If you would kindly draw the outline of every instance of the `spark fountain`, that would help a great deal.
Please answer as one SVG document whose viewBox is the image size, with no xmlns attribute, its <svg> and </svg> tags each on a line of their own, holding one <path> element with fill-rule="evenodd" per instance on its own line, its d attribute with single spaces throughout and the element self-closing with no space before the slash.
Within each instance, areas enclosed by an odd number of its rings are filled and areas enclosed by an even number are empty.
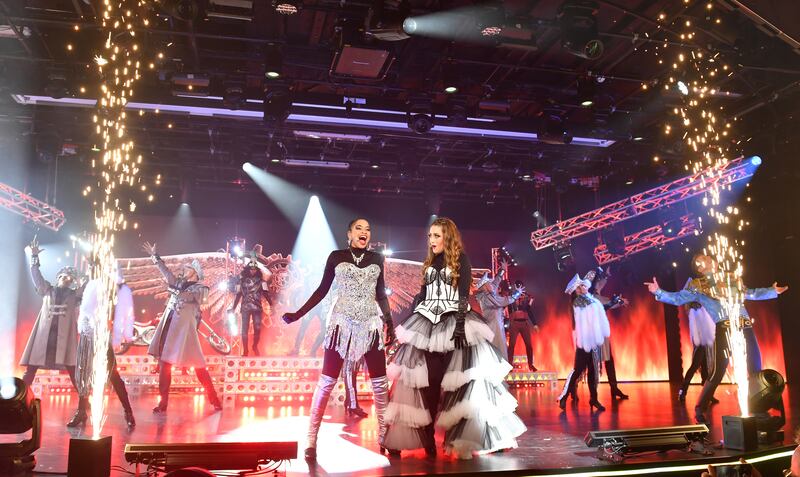
<svg viewBox="0 0 800 477">
<path fill-rule="evenodd" d="M 705 182 L 712 183 L 722 174 L 727 164 L 739 156 L 733 123 L 727 119 L 724 107 L 714 104 L 713 100 L 719 90 L 717 82 L 724 80 L 732 71 L 722 54 L 699 45 L 693 21 L 679 14 L 670 20 L 665 12 L 658 17 L 665 24 L 680 28 L 681 44 L 668 60 L 664 53 L 668 47 L 666 42 L 654 51 L 661 65 L 668 61 L 669 78 L 664 84 L 665 91 L 675 91 L 683 104 L 673 110 L 675 120 L 669 120 L 664 129 L 665 136 L 681 135 L 681 139 L 689 146 L 688 162 L 685 167 L 694 174 L 706 169 Z M 708 243 L 703 252 L 715 259 L 713 292 L 722 305 L 723 318 L 729 320 L 728 335 L 739 404 L 742 416 L 748 416 L 748 384 L 747 353 L 743 322 L 740 312 L 744 299 L 742 255 L 740 249 L 744 242 L 735 236 L 749 223 L 740 217 L 738 208 L 730 206 L 722 208 L 720 199 L 721 193 L 731 190 L 731 186 L 712 184 L 704 194 L 703 203 L 709 215 L 717 224 L 718 231 L 708 236 Z M 706 0 L 704 7 L 708 16 L 718 25 L 722 19 L 714 13 L 715 3 Z M 683 4 L 688 6 L 692 0 L 683 0 Z"/>
</svg>

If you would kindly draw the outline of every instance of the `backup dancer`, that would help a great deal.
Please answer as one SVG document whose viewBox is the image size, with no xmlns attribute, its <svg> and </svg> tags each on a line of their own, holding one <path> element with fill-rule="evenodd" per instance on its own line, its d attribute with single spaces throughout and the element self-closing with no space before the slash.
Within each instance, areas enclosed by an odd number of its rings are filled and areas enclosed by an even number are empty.
<svg viewBox="0 0 800 477">
<path fill-rule="evenodd" d="M 521 335 L 525 346 L 528 363 L 528 367 L 531 372 L 536 372 L 537 368 L 534 365 L 533 349 L 531 341 L 531 333 L 535 331 L 538 332 L 539 328 L 533 310 L 533 306 L 534 298 L 527 293 L 523 293 L 516 301 L 509 306 L 509 336 L 508 361 L 513 364 L 513 356 L 517 338 Z M 522 282 L 518 281 L 515 284 L 518 289 L 524 289 Z"/>
<path fill-rule="evenodd" d="M 371 235 L 368 220 L 359 217 L 350 223 L 347 231 L 348 245 L 346 249 L 333 251 L 328 257 L 320 285 L 306 302 L 297 312 L 283 314 L 283 321 L 291 323 L 301 318 L 325 297 L 335 279 L 337 296 L 329 318 L 325 336 L 323 368 L 312 399 L 307 447 L 305 451 L 305 459 L 311 462 L 316 461 L 317 436 L 330 395 L 346 360 L 357 362 L 364 357 L 370 375 L 379 430 L 379 437 L 382 452 L 385 429 L 384 413 L 388 399 L 388 381 L 386 375 L 385 340 L 390 343 L 394 338 L 394 330 L 387 297 L 383 269 L 384 255 L 367 250 Z"/>
<path fill-rule="evenodd" d="M 524 292 L 524 288 L 517 287 L 513 293 L 509 296 L 501 296 L 498 291 L 500 282 L 504 274 L 504 270 L 501 269 L 493 279 L 489 277 L 489 272 L 485 273 L 476 285 L 477 292 L 475 295 L 481 309 L 482 313 L 494 335 L 492 343 L 501 353 L 505 357 L 508 353 L 508 349 L 504 324 L 504 309 L 515 301 Z"/>
<path fill-rule="evenodd" d="M 602 291 L 606 284 L 610 275 L 610 270 L 604 270 L 601 266 L 587 273 L 587 278 L 593 283 L 588 292 L 596 297 L 604 306 L 605 310 L 612 310 L 627 305 L 628 301 L 617 294 L 609 298 L 602 295 Z M 611 347 L 610 336 L 605 339 L 601 349 L 600 358 L 606 371 L 610 387 L 612 400 L 617 399 L 626 400 L 630 397 L 624 393 L 619 389 L 617 380 L 615 364 Z"/>
<path fill-rule="evenodd" d="M 713 363 L 713 357 L 715 329 L 715 323 L 703 306 L 695 301 L 686 305 L 689 324 L 689 334 L 693 345 L 692 360 L 690 365 L 685 374 L 681 387 L 678 392 L 678 402 L 685 402 L 687 391 L 693 377 L 699 369 L 701 377 L 701 383 L 705 384 L 709 376 L 709 363 Z M 710 403 L 715 404 L 719 401 L 712 396 Z M 687 283 L 687 287 L 691 282 L 691 278 Z"/>
<path fill-rule="evenodd" d="M 525 426 L 514 412 L 518 403 L 508 392 L 503 379 L 512 368 L 492 342 L 493 333 L 482 317 L 469 307 L 468 298 L 471 281 L 471 265 L 463 249 L 459 231 L 451 219 L 437 218 L 431 226 L 428 234 L 429 250 L 423 267 L 422 286 L 413 314 L 407 318 L 397 331 L 399 346 L 389 365 L 389 372 L 393 380 L 391 398 L 387 415 L 389 426 L 383 445 L 396 457 L 402 449 L 424 448 L 429 457 L 435 456 L 434 423 L 445 431 L 444 450 L 466 460 L 476 453 L 487 453 L 516 447 L 516 437 L 525 432 Z"/>
<path fill-rule="evenodd" d="M 36 293 L 44 299 L 19 364 L 27 367 L 22 379 L 29 387 L 33 382 L 38 369 L 66 369 L 73 384 L 77 390 L 75 371 L 78 343 L 78 336 L 76 332 L 80 301 L 84 290 L 79 284 L 77 269 L 70 267 L 64 267 L 57 273 L 55 286 L 45 279 L 40 270 L 39 254 L 44 250 L 39 248 L 36 237 L 30 244 L 31 260 L 30 270 Z"/>
<path fill-rule="evenodd" d="M 713 370 L 711 375 L 704 385 L 695 408 L 695 419 L 702 424 L 708 422 L 705 414 L 712 400 L 715 390 L 722 380 L 728 365 L 730 352 L 727 332 L 731 322 L 725 315 L 720 301 L 717 297 L 721 296 L 721 290 L 717 286 L 714 276 L 716 269 L 716 262 L 708 255 L 698 254 L 692 258 L 692 269 L 699 277 L 692 280 L 686 288 L 677 292 L 668 292 L 661 289 L 655 277 L 652 282 L 644 282 L 648 289 L 655 297 L 657 301 L 677 306 L 697 302 L 704 308 L 715 323 Z M 739 308 L 743 324 L 743 331 L 747 349 L 747 366 L 749 375 L 761 371 L 761 354 L 748 312 L 743 304 Z M 788 289 L 788 287 L 778 286 L 776 281 L 771 287 L 765 288 L 744 289 L 744 300 L 764 300 L 773 299 Z"/>
<path fill-rule="evenodd" d="M 143 248 L 150 256 L 167 282 L 169 298 L 147 353 L 159 359 L 159 386 L 160 402 L 152 411 L 157 414 L 167 412 L 173 366 L 184 367 L 194 367 L 197 378 L 206 391 L 210 403 L 217 412 L 223 409 L 206 366 L 205 358 L 200 344 L 197 327 L 201 317 L 201 307 L 208 297 L 208 287 L 202 284 L 203 274 L 200 264 L 197 260 L 183 266 L 180 275 L 176 277 L 169 269 L 157 253 L 155 244 L 144 243 Z"/>
<path fill-rule="evenodd" d="M 91 382 L 95 343 L 95 329 L 106 325 L 103 317 L 97 316 L 97 309 L 102 292 L 102 283 L 100 279 L 96 278 L 89 281 L 85 287 L 81 304 L 78 324 L 79 340 L 77 368 L 77 380 L 79 384 L 79 398 L 78 409 L 66 427 L 77 427 L 85 424 L 88 417 L 89 397 L 93 383 Z M 108 379 L 119 399 L 124 411 L 124 415 L 128 430 L 133 430 L 136 424 L 125 384 L 117 369 L 113 347 L 114 333 L 112 329 L 107 351 L 107 361 Z M 115 328 L 118 319 L 124 322 L 125 317 L 133 315 L 132 297 L 127 295 L 131 290 L 126 286 L 127 292 L 123 291 L 122 275 L 118 270 L 116 279 L 118 288 L 118 292 L 114 314 L 114 324 Z"/>
<path fill-rule="evenodd" d="M 606 408 L 597 400 L 597 390 L 599 369 L 601 360 L 601 348 L 606 339 L 610 336 L 610 328 L 605 309 L 601 301 L 590 293 L 591 281 L 587 278 L 581 279 L 577 273 L 566 287 L 565 293 L 571 295 L 571 309 L 574 328 L 575 350 L 574 366 L 572 371 L 569 375 L 564 389 L 559 397 L 559 406 L 563 411 L 566 407 L 567 395 L 575 392 L 577 381 L 581 374 L 586 371 L 590 394 L 590 407 L 602 411 Z"/>
<path fill-rule="evenodd" d="M 260 339 L 263 311 L 262 298 L 269 300 L 269 294 L 267 284 L 271 275 L 269 271 L 260 267 L 254 252 L 249 262 L 240 274 L 238 291 L 233 304 L 229 312 L 233 313 L 241 300 L 241 316 L 242 356 L 248 356 L 248 338 L 251 320 L 253 325 L 253 336 L 252 351 L 255 356 L 261 355 L 258 346 Z"/>
</svg>

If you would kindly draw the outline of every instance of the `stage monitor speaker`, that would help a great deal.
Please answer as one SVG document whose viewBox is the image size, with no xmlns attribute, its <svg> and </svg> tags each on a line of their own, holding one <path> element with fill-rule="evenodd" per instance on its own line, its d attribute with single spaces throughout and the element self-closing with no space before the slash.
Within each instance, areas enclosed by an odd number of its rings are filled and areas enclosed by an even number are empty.
<svg viewBox="0 0 800 477">
<path fill-rule="evenodd" d="M 757 449 L 758 445 L 757 418 L 751 416 L 747 417 L 735 416 L 722 416 L 723 432 L 723 441 L 726 448 L 745 451 L 751 451 Z"/>
<path fill-rule="evenodd" d="M 192 466 L 212 470 L 234 470 L 257 469 L 260 464 L 267 462 L 276 462 L 284 460 L 297 459 L 298 442 L 242 442 L 240 443 L 198 443 L 176 444 L 126 444 L 124 452 L 126 461 L 132 463 L 155 465 L 169 471 Z"/>
<path fill-rule="evenodd" d="M 67 475 L 69 477 L 109 477 L 111 470 L 111 456 L 112 436 L 107 436 L 96 439 L 88 438 L 70 438 L 69 445 Z"/>
</svg>

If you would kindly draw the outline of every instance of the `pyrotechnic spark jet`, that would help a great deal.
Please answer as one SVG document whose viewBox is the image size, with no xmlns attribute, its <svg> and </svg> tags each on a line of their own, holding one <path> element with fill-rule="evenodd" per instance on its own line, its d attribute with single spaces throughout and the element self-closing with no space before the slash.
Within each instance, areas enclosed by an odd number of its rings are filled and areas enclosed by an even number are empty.
<svg viewBox="0 0 800 477">
<path fill-rule="evenodd" d="M 735 134 L 732 124 L 725 119 L 722 110 L 711 102 L 718 89 L 713 82 L 725 79 L 729 68 L 718 53 L 711 52 L 699 45 L 691 46 L 697 32 L 690 21 L 685 21 L 681 15 L 670 20 L 667 14 L 661 14 L 658 21 L 680 29 L 680 37 L 684 42 L 667 62 L 673 66 L 664 88 L 678 90 L 683 105 L 674 109 L 676 122 L 665 125 L 665 134 L 670 135 L 673 129 L 682 130 L 682 137 L 690 150 L 687 169 L 695 173 L 708 168 L 707 178 L 711 180 L 720 174 L 730 159 L 739 155 L 730 149 L 731 135 Z M 749 413 L 747 400 L 748 382 L 746 342 L 743 331 L 744 324 L 740 314 L 744 299 L 742 255 L 739 251 L 740 241 L 721 233 L 715 233 L 708 237 L 708 244 L 705 252 L 715 260 L 717 265 L 714 273 L 716 298 L 720 299 L 724 319 L 729 320 L 728 336 L 734 371 L 733 375 L 738 387 L 738 396 L 742 416 Z M 745 221 L 736 218 L 739 209 L 722 207 L 720 197 L 724 189 L 716 185 L 711 187 L 703 201 L 710 217 L 715 220 L 721 231 L 734 227 L 731 237 L 737 232 L 741 231 Z M 705 7 L 708 15 L 713 15 L 714 4 L 706 0 Z M 658 57 L 666 47 L 666 41 L 663 49 L 656 48 L 652 51 Z"/>
<path fill-rule="evenodd" d="M 124 199 L 119 192 L 123 187 L 132 189 L 140 184 L 138 173 L 143 158 L 134 154 L 134 142 L 127 137 L 127 115 L 125 106 L 132 96 L 135 83 L 139 79 L 142 53 L 137 42 L 135 30 L 148 26 L 149 22 L 146 17 L 150 11 L 145 0 L 103 0 L 101 8 L 101 27 L 104 40 L 99 52 L 94 55 L 93 62 L 101 81 L 97 111 L 93 118 L 95 132 L 100 138 L 100 157 L 93 159 L 92 164 L 97 180 L 97 187 L 86 187 L 84 195 L 91 197 L 94 208 L 95 228 L 92 238 L 94 265 L 91 277 L 99 281 L 99 292 L 94 326 L 92 391 L 90 398 L 93 432 L 95 438 L 100 437 L 104 416 L 104 390 L 108 377 L 107 351 L 109 346 L 109 330 L 113 315 L 117 287 L 114 248 L 116 234 L 128 228 L 125 209 L 135 211 L 135 203 Z"/>
</svg>

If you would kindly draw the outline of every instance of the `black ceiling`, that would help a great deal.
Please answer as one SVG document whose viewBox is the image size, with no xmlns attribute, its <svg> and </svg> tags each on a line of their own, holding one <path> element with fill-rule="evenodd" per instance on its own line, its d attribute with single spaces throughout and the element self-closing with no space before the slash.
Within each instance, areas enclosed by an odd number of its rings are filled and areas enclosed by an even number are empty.
<svg viewBox="0 0 800 477">
<path fill-rule="evenodd" d="M 304 0 L 298 13 L 289 17 L 276 13 L 271 1 L 240 2 L 249 20 L 220 19 L 221 0 L 202 4 L 211 15 L 184 22 L 165 12 L 164 1 L 142 41 L 148 53 L 163 52 L 164 56 L 140 81 L 135 98 L 138 102 L 226 109 L 221 99 L 240 87 L 244 99 L 263 100 L 267 94 L 288 94 L 294 104 L 291 113 L 406 123 L 405 111 L 435 113 L 434 125 L 541 134 L 546 119 L 558 118 L 571 136 L 615 141 L 609 148 L 566 144 L 452 132 L 416 133 L 407 128 L 359 126 L 318 121 L 276 123 L 233 116 L 199 116 L 164 112 L 134 118 L 129 125 L 138 148 L 147 159 L 145 175 L 163 174 L 167 186 L 191 181 L 197 188 L 253 188 L 240 167 L 246 160 L 294 182 L 333 194 L 395 194 L 421 197 L 437 189 L 443 198 L 478 202 L 513 201 L 534 188 L 581 186 L 578 178 L 599 176 L 601 188 L 635 180 L 660 181 L 683 171 L 681 142 L 663 140 L 658 131 L 676 99 L 661 86 L 669 67 L 657 61 L 665 46 L 683 43 L 674 25 L 689 20 L 698 27 L 696 42 L 732 64 L 732 74 L 718 86 L 731 94 L 718 100 L 728 116 L 748 121 L 747 136 L 770 127 L 760 114 L 765 107 L 795 96 L 800 82 L 800 59 L 788 19 L 799 17 L 793 2 L 710 2 L 662 1 L 598 1 L 597 28 L 605 52 L 596 60 L 579 57 L 563 48 L 564 29 L 558 18 L 563 1 L 509 1 L 501 3 L 455 1 L 411 0 L 411 16 L 454 11 L 456 40 L 416 36 L 400 41 L 368 40 L 362 32 L 347 37 L 348 25 L 363 25 L 379 2 Z M 100 38 L 93 0 L 26 0 L 0 3 L 0 59 L 2 63 L 0 116 L 4 121 L 24 122 L 44 156 L 64 143 L 76 144 L 76 158 L 92 156 L 91 109 L 22 104 L 11 95 L 49 95 L 56 89 L 68 97 L 90 98 L 94 80 L 87 65 Z M 343 29 L 346 41 L 368 48 L 386 50 L 395 59 L 382 79 L 359 79 L 332 73 L 332 64 L 341 47 Z M 175 96 L 175 80 L 190 74 L 210 81 L 204 98 Z M 473 27 L 499 11 L 503 11 L 503 34 L 486 41 Z M 265 59 L 270 48 L 279 48 L 284 59 L 280 79 L 265 79 Z M 347 170 L 294 167 L 278 161 L 290 160 L 348 162 Z M 459 91 L 451 96 L 443 92 L 445 71 L 457 72 Z M 588 86 L 595 102 L 588 108 L 578 104 Z M 238 111 L 262 111 L 260 102 L 240 103 Z M 453 111 L 489 121 L 464 123 Z M 346 98 L 358 98 L 351 112 L 342 109 Z M 299 104 L 335 107 L 310 111 Z M 356 141 L 328 134 L 363 135 Z M 764 17 L 760 25 L 744 3 Z M 388 11 L 403 2 L 384 2 Z M 658 164 L 650 160 L 655 153 L 663 159 Z"/>
</svg>

